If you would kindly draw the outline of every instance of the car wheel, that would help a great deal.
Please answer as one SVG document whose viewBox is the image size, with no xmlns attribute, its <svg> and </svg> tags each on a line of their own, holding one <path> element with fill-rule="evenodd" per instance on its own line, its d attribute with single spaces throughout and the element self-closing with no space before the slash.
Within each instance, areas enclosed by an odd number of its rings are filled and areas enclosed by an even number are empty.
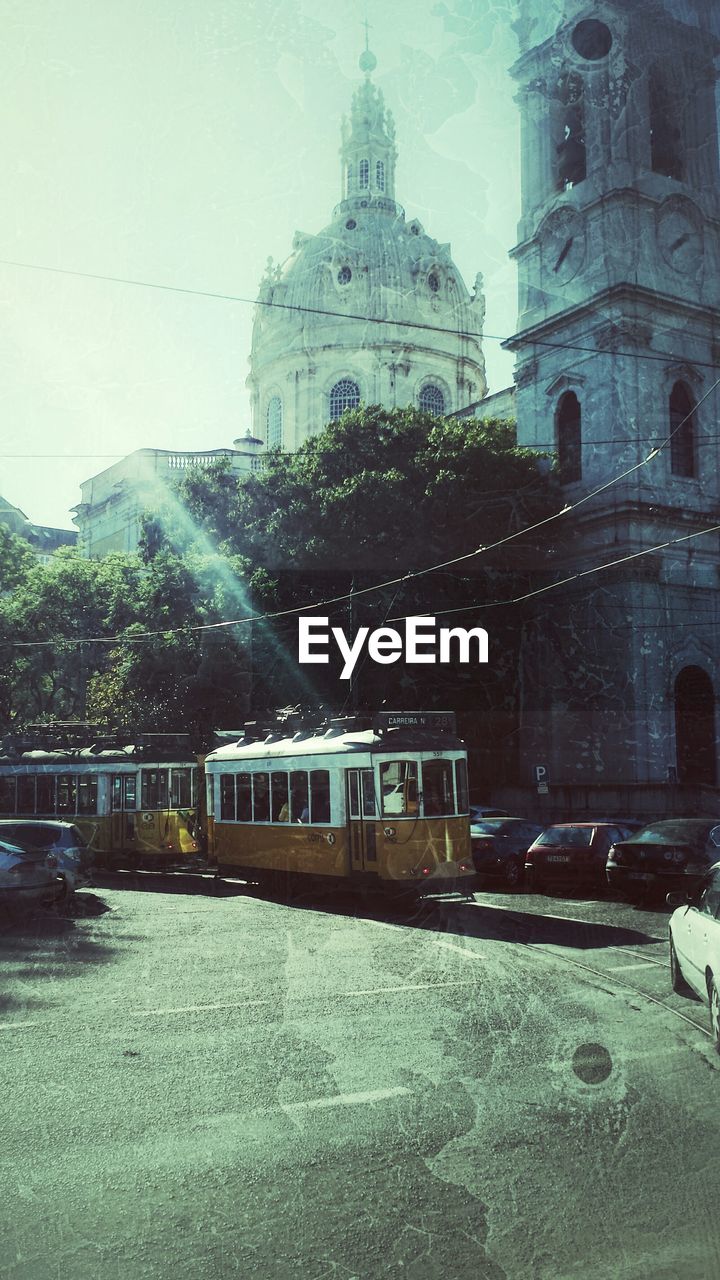
<svg viewBox="0 0 720 1280">
<path fill-rule="evenodd" d="M 714 978 L 712 978 L 709 983 L 710 1024 L 711 1028 L 711 1035 L 716 1052 L 720 1053 L 720 990 Z"/>
<path fill-rule="evenodd" d="M 511 889 L 517 889 L 522 881 L 523 875 L 523 866 L 515 859 L 509 858 L 504 866 L 504 881 L 506 886 Z"/>
<path fill-rule="evenodd" d="M 677 993 L 685 993 L 688 989 L 681 970 L 672 936 L 670 934 L 669 946 L 670 979 L 672 990 Z"/>
</svg>

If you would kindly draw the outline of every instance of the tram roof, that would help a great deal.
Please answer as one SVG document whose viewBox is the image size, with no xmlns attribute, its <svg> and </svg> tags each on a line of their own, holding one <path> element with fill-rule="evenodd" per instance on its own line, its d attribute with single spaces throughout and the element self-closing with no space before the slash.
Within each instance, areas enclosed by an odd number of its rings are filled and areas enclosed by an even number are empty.
<svg viewBox="0 0 720 1280">
<path fill-rule="evenodd" d="M 454 735 L 420 730 L 407 730 L 398 728 L 381 733 L 371 730 L 340 733 L 333 729 L 320 733 L 300 733 L 281 737 L 272 734 L 268 739 L 242 740 L 218 748 L 206 756 L 206 765 L 229 760 L 262 759 L 375 752 L 418 752 L 439 750 L 456 751 L 464 750 L 464 743 Z"/>
</svg>

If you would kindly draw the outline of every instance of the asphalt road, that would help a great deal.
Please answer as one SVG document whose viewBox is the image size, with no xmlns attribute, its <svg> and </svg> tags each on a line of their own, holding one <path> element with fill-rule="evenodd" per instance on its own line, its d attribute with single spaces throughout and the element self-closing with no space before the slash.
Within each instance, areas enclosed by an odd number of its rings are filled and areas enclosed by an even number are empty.
<svg viewBox="0 0 720 1280">
<path fill-rule="evenodd" d="M 335 898 L 289 905 L 227 885 L 219 897 L 202 878 L 118 877 L 80 895 L 75 914 L 3 922 L 0 938 L 0 1111 L 0 1274 L 10 1280 L 221 1280 L 236 1276 L 276 1280 L 374 1280 L 379 1277 L 419 1280 L 715 1280 L 720 1273 L 718 1098 L 720 1062 L 709 1043 L 703 1007 L 669 991 L 666 961 L 667 916 L 612 904 L 482 894 L 475 903 L 437 902 L 405 916 Z"/>
</svg>

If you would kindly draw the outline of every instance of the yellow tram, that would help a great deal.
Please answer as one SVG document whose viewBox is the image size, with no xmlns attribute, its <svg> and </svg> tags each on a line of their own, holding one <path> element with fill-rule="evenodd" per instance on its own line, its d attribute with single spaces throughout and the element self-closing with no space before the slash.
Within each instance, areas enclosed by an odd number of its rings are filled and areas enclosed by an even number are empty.
<svg viewBox="0 0 720 1280">
<path fill-rule="evenodd" d="M 466 751 L 456 735 L 452 713 L 381 713 L 371 729 L 359 730 L 348 721 L 332 721 L 328 728 L 291 731 L 278 725 L 265 734 L 250 734 L 209 754 L 205 759 L 209 861 L 215 864 L 218 872 L 270 884 L 290 878 L 331 880 L 436 893 L 469 887 L 474 874 L 470 845 Z"/>
<path fill-rule="evenodd" d="M 130 739 L 101 733 L 92 745 L 81 746 L 81 726 L 69 726 L 62 730 L 43 730 L 5 748 L 0 758 L 0 817 L 61 819 L 76 824 L 93 852 L 95 866 L 142 867 L 159 870 L 179 865 L 200 864 L 204 859 L 200 836 L 199 799 L 204 807 L 198 762 L 191 754 L 187 735 L 143 734 Z"/>
</svg>

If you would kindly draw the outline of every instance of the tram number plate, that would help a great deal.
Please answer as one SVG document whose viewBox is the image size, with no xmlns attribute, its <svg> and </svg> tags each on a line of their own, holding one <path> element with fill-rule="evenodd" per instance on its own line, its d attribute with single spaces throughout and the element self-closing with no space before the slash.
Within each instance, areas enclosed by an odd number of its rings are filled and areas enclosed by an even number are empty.
<svg viewBox="0 0 720 1280">
<path fill-rule="evenodd" d="M 570 854 L 551 854 L 547 856 L 547 861 L 557 863 L 569 863 L 571 859 Z"/>
</svg>

